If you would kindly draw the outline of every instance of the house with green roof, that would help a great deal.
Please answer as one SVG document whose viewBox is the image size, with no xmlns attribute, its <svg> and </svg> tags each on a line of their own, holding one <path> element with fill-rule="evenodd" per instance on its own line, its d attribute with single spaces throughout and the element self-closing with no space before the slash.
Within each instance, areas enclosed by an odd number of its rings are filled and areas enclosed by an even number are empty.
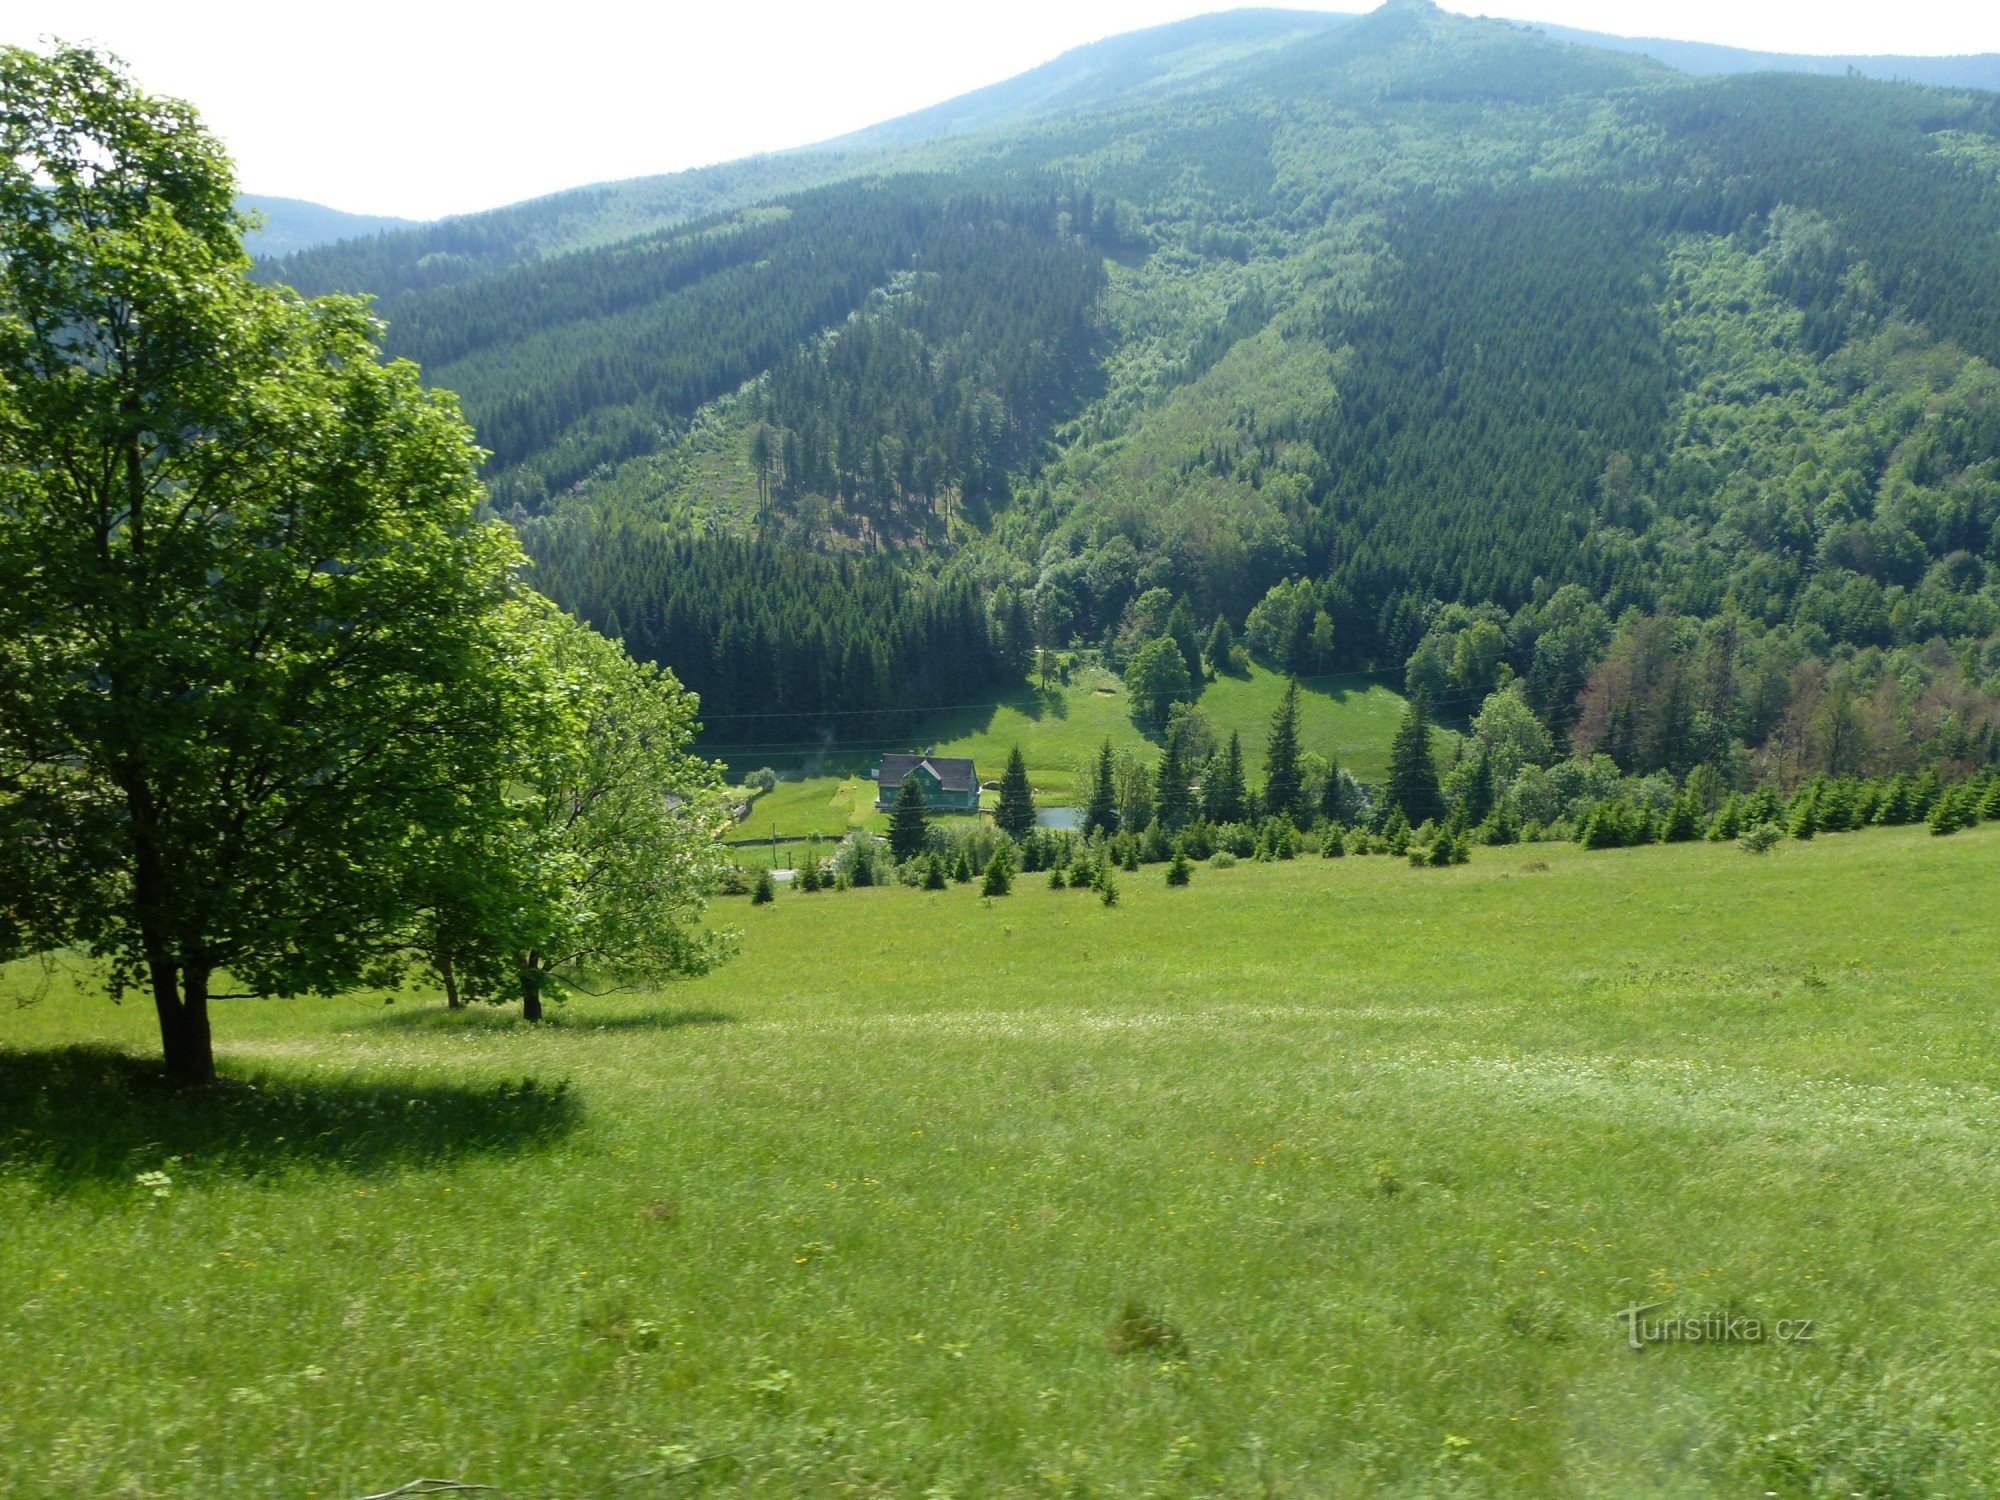
<svg viewBox="0 0 2000 1500">
<path fill-rule="evenodd" d="M 935 757 L 916 754 L 884 755 L 872 773 L 877 785 L 876 810 L 886 811 L 894 807 L 903 778 L 914 773 L 922 787 L 927 811 L 944 813 L 977 813 L 980 808 L 980 786 L 973 761 L 968 758 Z"/>
</svg>

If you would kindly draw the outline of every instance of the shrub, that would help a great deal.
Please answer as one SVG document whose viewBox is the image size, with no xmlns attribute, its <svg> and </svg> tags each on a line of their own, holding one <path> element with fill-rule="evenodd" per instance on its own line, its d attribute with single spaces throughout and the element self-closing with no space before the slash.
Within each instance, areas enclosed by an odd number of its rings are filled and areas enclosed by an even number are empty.
<svg viewBox="0 0 2000 1500">
<path fill-rule="evenodd" d="M 1784 834 L 1774 822 L 1761 822 L 1743 833 L 1738 840 L 1738 847 L 1747 853 L 1758 855 L 1767 854 L 1783 840 Z"/>
<path fill-rule="evenodd" d="M 1004 844 L 996 848 L 986 867 L 982 887 L 982 895 L 992 897 L 1009 895 L 1011 889 L 1012 861 L 1007 848 Z"/>
</svg>

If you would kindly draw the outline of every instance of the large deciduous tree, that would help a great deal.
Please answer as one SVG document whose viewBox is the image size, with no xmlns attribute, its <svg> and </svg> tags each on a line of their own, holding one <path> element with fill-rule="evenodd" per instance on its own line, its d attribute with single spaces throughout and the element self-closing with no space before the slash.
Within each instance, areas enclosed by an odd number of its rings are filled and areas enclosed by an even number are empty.
<svg viewBox="0 0 2000 1500">
<path fill-rule="evenodd" d="M 413 365 L 378 360 L 373 319 L 356 298 L 306 299 L 250 280 L 228 159 L 187 106 L 141 93 L 112 62 L 84 49 L 0 52 L 0 716 L 0 827 L 13 849 L 0 862 L 35 885 L 1 899 L 39 942 L 75 941 L 112 959 L 114 980 L 151 989 L 170 1073 L 196 1082 L 214 1075 L 207 1003 L 218 971 L 259 994 L 334 990 L 361 981 L 408 918 L 408 852 L 424 836 L 470 815 L 520 712 L 521 664 L 534 654 L 510 601 L 519 552 L 506 529 L 477 520 L 476 449 L 451 397 L 422 389 Z"/>
<path fill-rule="evenodd" d="M 470 981 L 473 997 L 495 1000 L 518 993 L 526 1019 L 541 1019 L 544 997 L 605 982 L 623 986 L 655 983 L 704 970 L 727 951 L 730 935 L 702 928 L 698 920 L 728 861 L 720 836 L 731 820 L 720 767 L 689 752 L 697 726 L 695 700 L 667 671 L 631 660 L 622 647 L 549 608 L 542 614 L 555 716 L 547 731 L 523 744 L 510 763 L 504 815 L 470 825 L 474 838 L 433 908 L 457 939 L 462 983 Z"/>
<path fill-rule="evenodd" d="M 1194 694 L 1190 670 L 1180 647 L 1171 636 L 1163 635 L 1141 646 L 1128 664 L 1125 676 L 1135 715 L 1149 728 L 1164 729 L 1173 705 L 1191 700 Z"/>
</svg>

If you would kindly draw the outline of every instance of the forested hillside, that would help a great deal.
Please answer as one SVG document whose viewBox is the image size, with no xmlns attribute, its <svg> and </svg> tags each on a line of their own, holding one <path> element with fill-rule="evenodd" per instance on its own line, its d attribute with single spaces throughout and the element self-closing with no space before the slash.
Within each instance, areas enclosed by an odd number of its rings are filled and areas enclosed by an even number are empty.
<svg viewBox="0 0 2000 1500">
<path fill-rule="evenodd" d="M 1872 746 L 1991 724 L 2000 592 L 2000 95 L 1839 77 L 1682 75 L 1654 61 L 1395 0 L 1356 21 L 1289 29 L 1279 18 L 1137 40 L 837 153 L 800 153 L 680 185 L 680 222 L 611 244 L 547 255 L 559 206 L 438 227 L 435 251 L 412 257 L 405 237 L 294 258 L 274 274 L 380 292 L 391 345 L 461 395 L 486 447 L 494 503 L 522 526 L 543 583 L 566 604 L 739 710 L 745 682 L 785 681 L 787 713 L 919 708 L 940 671 L 962 688 L 1017 671 L 1034 645 L 1132 650 L 1166 598 L 1205 627 L 1219 617 L 1276 667 L 1404 673 L 1451 717 L 1517 676 L 1548 731 L 1638 771 L 1721 755 L 1801 756 L 1824 697 L 1873 705 Z M 1685 673 L 1620 668 L 1636 651 L 1707 672 L 1700 722 L 1651 698 Z M 737 637 L 772 641 L 778 677 L 737 666 Z M 1686 732 L 1601 735 L 1607 712 L 1622 725 L 1664 717 Z M 984 640 L 969 643 L 964 601 L 981 601 Z"/>
</svg>

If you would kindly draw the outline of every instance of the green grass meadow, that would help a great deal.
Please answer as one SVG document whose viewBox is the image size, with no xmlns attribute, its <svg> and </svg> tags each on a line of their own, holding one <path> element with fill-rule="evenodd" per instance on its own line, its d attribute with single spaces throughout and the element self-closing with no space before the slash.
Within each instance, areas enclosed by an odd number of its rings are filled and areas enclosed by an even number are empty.
<svg viewBox="0 0 2000 1500">
<path fill-rule="evenodd" d="M 1974 1495 L 2000 1486 L 2000 1044 L 1994 911 L 2000 825 L 1941 839 L 1894 829 L 1788 844 L 1762 860 L 1719 846 L 1479 849 L 1465 868 L 1422 872 L 1385 857 L 1199 868 L 1187 890 L 1125 874 L 1117 907 L 1023 876 L 1008 899 L 888 888 L 724 904 L 743 951 L 715 974 L 654 996 L 575 1001 L 543 1028 L 408 997 L 224 1004 L 218 1036 L 228 1086 L 190 1105 L 150 1085 L 147 1011 L 89 995 L 72 972 L 15 965 L 0 1018 L 0 1492 L 12 1497 L 357 1497 L 425 1475 L 493 1485 L 501 1496 Z M 1664 1314 L 1811 1320 L 1811 1339 L 1629 1347 L 1616 1310 L 1656 1302 Z"/>
<path fill-rule="evenodd" d="M 1105 740 L 1150 759 L 1158 753 L 1158 738 L 1145 734 L 1133 720 L 1129 698 L 1115 673 L 1087 667 L 1066 688 L 1024 691 L 1007 703 L 941 712 L 898 747 L 972 759 L 982 780 L 997 781 L 1014 746 L 1020 746 L 1036 796 L 1046 805 L 1066 805 L 1081 794 L 1077 771 L 1089 769 Z M 811 834 L 838 836 L 853 828 L 886 831 L 887 815 L 873 812 L 874 785 L 864 777 L 878 757 L 872 753 L 846 753 L 833 749 L 769 757 L 784 780 L 753 803 L 751 816 L 733 837 Z M 1304 681 L 1300 699 L 1300 735 L 1302 747 L 1331 757 L 1362 780 L 1378 781 L 1386 774 L 1390 745 L 1406 704 L 1399 694 L 1352 674 Z M 1225 675 L 1207 684 L 1198 702 L 1222 736 L 1239 732 L 1248 764 L 1261 766 L 1264 746 L 1285 685 L 1285 677 L 1254 664 L 1244 675 Z M 741 774 L 760 762 L 750 753 L 734 768 Z"/>
</svg>

